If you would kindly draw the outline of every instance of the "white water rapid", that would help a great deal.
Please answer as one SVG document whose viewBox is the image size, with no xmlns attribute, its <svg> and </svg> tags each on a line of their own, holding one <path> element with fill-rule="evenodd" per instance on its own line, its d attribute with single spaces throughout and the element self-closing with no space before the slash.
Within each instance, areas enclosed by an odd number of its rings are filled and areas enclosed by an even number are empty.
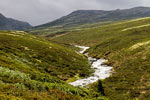
<svg viewBox="0 0 150 100">
<path fill-rule="evenodd" d="M 100 79 L 104 79 L 108 78 L 111 74 L 112 67 L 105 65 L 104 66 L 104 62 L 108 61 L 107 60 L 101 59 L 99 59 L 88 57 L 88 54 L 84 54 L 85 55 L 87 56 L 89 61 L 92 65 L 92 68 L 96 69 L 95 70 L 94 74 L 91 76 L 84 79 L 81 79 L 74 82 L 69 83 L 70 85 L 83 87 L 87 85 L 95 82 L 99 80 Z M 79 52 L 83 54 L 85 52 L 88 48 L 89 50 L 89 47 L 81 46 L 75 46 L 80 48 L 83 49 Z"/>
</svg>

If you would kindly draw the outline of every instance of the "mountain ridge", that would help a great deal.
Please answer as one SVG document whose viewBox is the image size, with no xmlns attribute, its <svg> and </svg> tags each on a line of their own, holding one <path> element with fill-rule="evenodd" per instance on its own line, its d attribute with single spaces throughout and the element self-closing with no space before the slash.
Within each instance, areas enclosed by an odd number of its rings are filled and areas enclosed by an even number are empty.
<svg viewBox="0 0 150 100">
<path fill-rule="evenodd" d="M 34 28 L 43 27 L 49 27 L 62 26 L 79 25 L 87 24 L 92 23 L 100 22 L 111 21 L 115 21 L 131 19 L 145 17 L 149 17 L 150 15 L 150 7 L 144 7 L 140 6 L 142 7 L 136 7 L 128 9 L 124 9 L 108 10 L 78 10 L 74 11 L 71 13 L 58 19 L 48 23 L 37 26 Z"/>
<path fill-rule="evenodd" d="M 0 30 L 22 30 L 27 29 L 32 27 L 32 25 L 31 25 L 27 22 L 17 20 L 12 18 L 9 18 L 5 17 L 1 12 L 0 15 Z"/>
</svg>

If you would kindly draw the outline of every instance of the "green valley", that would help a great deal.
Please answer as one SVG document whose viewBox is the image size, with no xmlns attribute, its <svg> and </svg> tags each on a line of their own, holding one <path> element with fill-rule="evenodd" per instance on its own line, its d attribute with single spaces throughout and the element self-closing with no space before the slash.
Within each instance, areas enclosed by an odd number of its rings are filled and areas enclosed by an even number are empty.
<svg viewBox="0 0 150 100">
<path fill-rule="evenodd" d="M 8 18 L 0 14 L 1 23 L 0 24 L 0 100 L 150 100 L 150 7 L 136 7 L 128 9 L 104 10 L 78 10 L 60 18 L 42 25 L 38 25 L 44 21 L 42 17 L 48 20 L 48 16 L 44 15 L 44 11 L 51 11 L 51 9 L 43 9 L 37 11 L 39 16 L 30 14 L 34 18 L 29 18 L 36 26 L 32 27 L 29 23 Z M 43 1 L 39 1 L 39 3 L 48 7 L 51 2 L 49 0 L 44 3 Z M 26 15 L 23 14 L 22 16 L 18 16 L 18 18 L 28 20 L 25 18 L 21 18 Z M 32 7 L 41 8 L 37 4 Z M 54 10 L 56 18 L 58 12 Z M 56 1 L 53 5 L 57 5 Z M 59 6 L 64 7 L 61 4 Z M 31 12 L 34 14 L 35 11 Z"/>
</svg>

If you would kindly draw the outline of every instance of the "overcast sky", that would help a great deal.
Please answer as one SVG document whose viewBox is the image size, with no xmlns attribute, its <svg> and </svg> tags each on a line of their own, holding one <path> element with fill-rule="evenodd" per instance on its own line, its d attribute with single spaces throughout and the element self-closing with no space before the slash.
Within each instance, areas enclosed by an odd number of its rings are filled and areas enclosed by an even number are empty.
<svg viewBox="0 0 150 100">
<path fill-rule="evenodd" d="M 150 0 L 0 0 L 0 13 L 1 13 L 8 17 L 14 18 L 19 20 L 26 21 L 33 25 L 37 25 L 49 22 L 56 19 L 60 17 L 68 14 L 76 10 L 106 10 L 117 9 L 130 8 L 138 6 L 150 6 Z"/>
</svg>

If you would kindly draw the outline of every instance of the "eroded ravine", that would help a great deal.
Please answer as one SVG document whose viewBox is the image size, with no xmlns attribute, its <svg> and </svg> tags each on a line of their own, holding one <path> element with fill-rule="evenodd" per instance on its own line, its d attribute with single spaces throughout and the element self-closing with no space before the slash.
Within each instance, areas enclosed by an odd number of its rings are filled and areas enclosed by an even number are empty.
<svg viewBox="0 0 150 100">
<path fill-rule="evenodd" d="M 89 61 L 92 65 L 92 68 L 96 69 L 95 70 L 94 74 L 91 76 L 84 79 L 81 79 L 74 82 L 68 83 L 74 86 L 79 86 L 83 87 L 87 85 L 95 82 L 99 80 L 100 79 L 104 79 L 110 76 L 111 74 L 112 67 L 110 66 L 104 65 L 104 62 L 108 61 L 103 59 L 99 59 L 93 58 L 88 56 L 88 54 L 84 54 L 84 53 L 88 48 L 89 50 L 89 47 L 81 46 L 75 46 L 80 48 L 83 49 L 79 52 L 87 56 Z"/>
</svg>

